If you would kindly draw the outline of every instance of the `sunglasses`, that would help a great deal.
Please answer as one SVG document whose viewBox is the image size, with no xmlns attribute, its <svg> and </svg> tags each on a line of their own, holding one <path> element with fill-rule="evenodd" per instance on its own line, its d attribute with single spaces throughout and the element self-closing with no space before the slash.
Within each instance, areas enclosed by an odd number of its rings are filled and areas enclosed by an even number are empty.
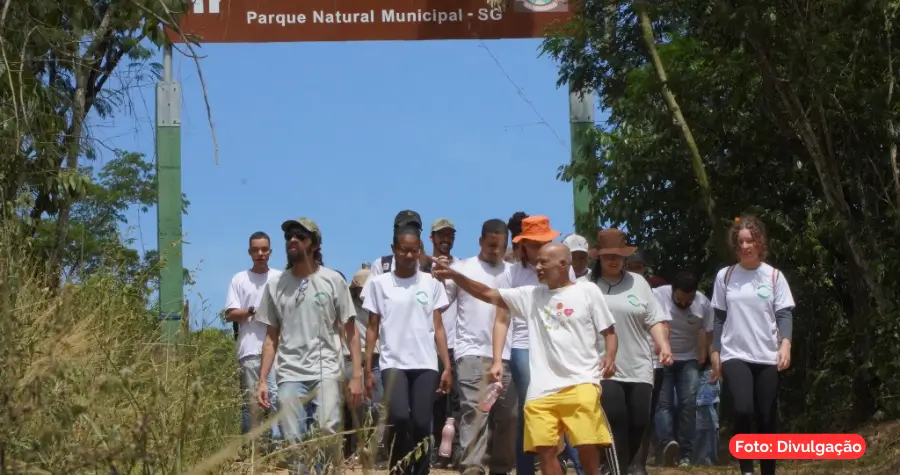
<svg viewBox="0 0 900 475">
<path fill-rule="evenodd" d="M 298 230 L 296 231 L 288 231 L 284 233 L 285 241 L 290 241 L 294 238 L 297 238 L 300 242 L 312 238 L 308 232 Z"/>
<path fill-rule="evenodd" d="M 305 299 L 306 291 L 309 285 L 309 279 L 303 279 L 300 283 L 295 298 L 295 305 L 299 306 L 300 303 Z"/>
</svg>

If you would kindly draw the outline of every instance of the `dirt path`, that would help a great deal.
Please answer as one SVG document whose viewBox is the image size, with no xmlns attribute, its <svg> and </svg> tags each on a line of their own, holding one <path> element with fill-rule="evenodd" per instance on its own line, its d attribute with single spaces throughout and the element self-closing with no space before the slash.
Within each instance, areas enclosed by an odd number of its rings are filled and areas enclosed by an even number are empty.
<svg viewBox="0 0 900 475">
<path fill-rule="evenodd" d="M 866 470 L 854 469 L 848 466 L 843 468 L 832 466 L 826 466 L 814 464 L 792 464 L 779 471 L 790 475 L 828 475 L 839 474 L 844 475 L 870 473 L 882 473 Z M 702 467 L 682 468 L 665 468 L 649 467 L 647 472 L 651 475 L 740 475 L 739 467 L 735 466 Z M 458 471 L 431 469 L 431 475 L 459 475 Z M 346 470 L 344 475 L 363 475 L 362 470 Z M 259 475 L 288 475 L 288 471 L 279 471 Z M 369 475 L 387 475 L 387 471 L 371 471 Z M 566 475 L 573 475 L 575 471 L 569 470 Z"/>
<path fill-rule="evenodd" d="M 900 475 L 900 420 L 870 426 L 859 431 L 866 441 L 867 445 L 866 454 L 860 459 L 855 461 L 791 462 L 780 463 L 778 473 L 784 475 Z M 712 467 L 697 467 L 681 469 L 648 467 L 649 475 L 741 475 L 735 462 L 733 465 Z M 458 475 L 459 471 L 432 469 L 431 475 Z M 364 475 L 361 469 L 345 470 L 344 475 Z M 253 475 L 287 475 L 286 471 L 265 473 L 257 471 Z M 386 470 L 371 471 L 369 475 L 388 475 Z M 574 475 L 574 471 L 570 469 L 566 475 Z M 245 470 L 234 473 L 250 473 Z"/>
</svg>

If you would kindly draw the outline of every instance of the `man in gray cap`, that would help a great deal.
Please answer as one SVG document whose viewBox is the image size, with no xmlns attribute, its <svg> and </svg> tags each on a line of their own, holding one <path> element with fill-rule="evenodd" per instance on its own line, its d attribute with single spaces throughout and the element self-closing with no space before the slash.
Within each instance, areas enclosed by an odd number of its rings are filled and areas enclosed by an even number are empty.
<svg viewBox="0 0 900 475">
<path fill-rule="evenodd" d="M 307 414 L 314 413 L 313 421 L 325 434 L 336 434 L 341 428 L 341 385 L 343 361 L 339 329 L 343 330 L 344 341 L 348 342 L 352 363 L 352 375 L 349 383 L 350 403 L 355 406 L 361 402 L 363 393 L 360 337 L 354 324 L 355 310 L 347 284 L 340 273 L 324 266 L 321 249 L 322 236 L 317 224 L 307 217 L 284 221 L 283 226 L 289 269 L 266 283 L 257 313 L 257 321 L 269 326 L 263 346 L 260 377 L 257 387 L 257 399 L 262 408 L 270 408 L 266 379 L 277 354 L 279 363 L 276 374 L 281 410 L 288 412 L 282 424 L 284 438 L 292 443 L 299 443 L 304 434 L 309 431 Z M 332 448 L 331 457 L 339 455 L 339 443 Z"/>
</svg>

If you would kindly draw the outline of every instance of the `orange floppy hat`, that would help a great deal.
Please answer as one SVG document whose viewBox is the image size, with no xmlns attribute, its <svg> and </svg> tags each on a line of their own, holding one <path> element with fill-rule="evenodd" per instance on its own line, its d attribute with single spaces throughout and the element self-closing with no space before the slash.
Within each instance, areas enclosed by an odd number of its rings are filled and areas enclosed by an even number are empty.
<svg viewBox="0 0 900 475">
<path fill-rule="evenodd" d="M 523 240 L 528 240 L 540 242 L 549 242 L 562 234 L 552 229 L 549 220 L 546 216 L 532 216 L 522 219 L 522 233 L 512 239 L 512 243 L 517 243 Z"/>
</svg>

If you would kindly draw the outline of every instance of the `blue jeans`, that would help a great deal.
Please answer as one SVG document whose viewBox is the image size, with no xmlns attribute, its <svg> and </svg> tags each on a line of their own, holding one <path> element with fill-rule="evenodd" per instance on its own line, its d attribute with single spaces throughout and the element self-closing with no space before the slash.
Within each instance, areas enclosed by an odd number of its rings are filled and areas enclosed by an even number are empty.
<svg viewBox="0 0 900 475">
<path fill-rule="evenodd" d="M 663 447 L 671 441 L 676 440 L 680 448 L 680 457 L 690 459 L 696 426 L 697 408 L 697 395 L 699 383 L 699 365 L 696 359 L 682 361 L 675 361 L 673 365 L 663 368 L 663 378 L 655 420 L 658 439 Z M 673 392 L 677 393 L 677 409 L 678 417 L 676 422 L 674 415 L 676 408 Z"/>
<path fill-rule="evenodd" d="M 278 385 L 279 399 L 282 411 L 286 413 L 282 421 L 282 432 L 284 437 L 289 443 L 296 444 L 314 428 L 319 429 L 323 435 L 332 435 L 340 432 L 342 395 L 340 378 L 336 377 L 322 380 L 310 381 L 291 381 L 283 382 Z M 332 447 L 326 457 L 336 460 L 340 455 L 340 441 L 336 439 Z M 290 458 L 289 463 L 294 466 L 294 473 L 303 473 L 308 470 L 295 458 Z"/>
<path fill-rule="evenodd" d="M 255 425 L 254 418 L 257 424 L 261 418 L 260 410 L 256 398 L 256 390 L 260 375 L 261 357 L 257 356 L 249 356 L 239 360 L 239 366 L 240 386 L 242 393 L 241 426 L 241 433 L 246 435 Z M 275 381 L 275 372 L 272 368 L 266 380 L 272 409 L 266 412 L 276 412 L 278 407 L 277 387 Z M 282 435 L 278 423 L 272 422 L 271 437 L 276 440 Z"/>
<path fill-rule="evenodd" d="M 340 429 L 341 416 L 340 407 L 342 396 L 339 378 L 330 378 L 317 381 L 290 381 L 280 383 L 278 387 L 279 400 L 283 410 L 287 412 L 283 420 L 282 427 L 285 439 L 294 443 L 298 442 L 315 426 L 326 434 L 336 434 Z"/>
<path fill-rule="evenodd" d="M 530 383 L 529 349 L 516 349 L 511 349 L 510 367 L 513 383 L 517 391 L 518 401 L 518 414 L 516 450 L 516 475 L 535 475 L 535 470 L 534 464 L 535 462 L 534 455 L 528 454 L 524 452 L 524 406 L 528 387 Z"/>
<path fill-rule="evenodd" d="M 691 463 L 695 465 L 714 465 L 718 463 L 719 423 L 718 413 L 720 386 L 721 382 L 709 383 L 710 368 L 700 373 L 696 412 L 697 416 L 695 436 Z"/>
</svg>

